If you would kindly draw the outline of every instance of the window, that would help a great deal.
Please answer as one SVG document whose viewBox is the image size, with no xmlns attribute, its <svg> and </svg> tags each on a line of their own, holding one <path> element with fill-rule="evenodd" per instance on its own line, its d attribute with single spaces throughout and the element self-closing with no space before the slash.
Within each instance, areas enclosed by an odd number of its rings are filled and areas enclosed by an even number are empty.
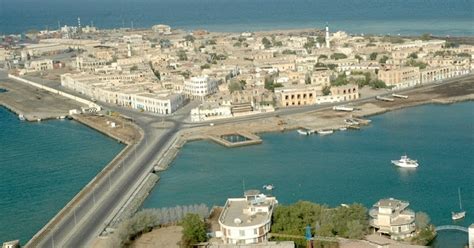
<svg viewBox="0 0 474 248">
<path fill-rule="evenodd" d="M 257 235 L 258 233 L 258 229 L 254 229 L 254 235 Z"/>
<path fill-rule="evenodd" d="M 245 236 L 245 230 L 239 230 L 239 235 L 241 236 Z"/>
</svg>

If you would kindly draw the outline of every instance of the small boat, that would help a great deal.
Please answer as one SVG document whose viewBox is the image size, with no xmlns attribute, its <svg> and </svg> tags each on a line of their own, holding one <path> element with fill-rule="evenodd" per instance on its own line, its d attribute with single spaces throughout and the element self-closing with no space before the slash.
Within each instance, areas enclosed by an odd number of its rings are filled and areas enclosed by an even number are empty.
<svg viewBox="0 0 474 248">
<path fill-rule="evenodd" d="M 348 129 L 346 127 L 343 127 L 339 128 L 339 131 L 346 131 Z"/>
<path fill-rule="evenodd" d="M 270 190 L 269 191 L 274 189 L 274 188 L 273 184 L 268 184 L 270 185 L 263 185 L 263 187 L 262 188 L 266 190 Z"/>
<path fill-rule="evenodd" d="M 19 118 L 21 121 L 25 121 L 26 119 L 22 113 L 21 115 L 20 113 Z"/>
<path fill-rule="evenodd" d="M 315 132 L 313 130 L 303 129 L 298 129 L 297 132 L 301 135 L 309 135 Z"/>
<path fill-rule="evenodd" d="M 458 192 L 459 200 L 460 210 L 462 211 L 458 212 L 452 212 L 452 220 L 456 221 L 457 220 L 463 219 L 465 217 L 466 213 L 466 211 L 463 211 L 462 207 L 462 203 L 461 196 L 460 188 L 458 188 Z"/>
<path fill-rule="evenodd" d="M 391 163 L 397 166 L 405 168 L 415 168 L 419 166 L 417 160 L 413 160 L 407 157 L 407 155 L 401 156 L 401 159 L 399 160 L 392 160 Z"/>
<path fill-rule="evenodd" d="M 353 119 L 346 119 L 344 120 L 346 124 L 353 125 L 357 125 L 361 124 L 357 121 Z"/>
<path fill-rule="evenodd" d="M 330 129 L 321 129 L 323 130 L 318 130 L 318 134 L 323 135 L 325 135 L 332 134 L 334 131 Z"/>
</svg>

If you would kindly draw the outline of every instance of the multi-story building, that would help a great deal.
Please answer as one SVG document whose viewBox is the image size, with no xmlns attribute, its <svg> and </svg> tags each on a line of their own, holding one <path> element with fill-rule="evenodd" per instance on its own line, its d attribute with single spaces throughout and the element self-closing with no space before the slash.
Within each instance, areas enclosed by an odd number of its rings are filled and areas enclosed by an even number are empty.
<svg viewBox="0 0 474 248">
<path fill-rule="evenodd" d="M 383 81 L 384 81 L 387 86 L 391 86 L 397 89 L 409 87 L 414 86 L 420 83 L 420 72 L 418 67 L 400 67 L 402 68 L 386 69 L 381 69 L 378 73 L 378 78 Z"/>
<path fill-rule="evenodd" d="M 298 84 L 300 85 L 291 85 L 280 87 L 275 89 L 275 94 L 280 106 L 284 107 L 299 106 L 308 105 L 312 105 L 316 103 L 316 95 L 322 91 L 320 86 L 305 85 Z"/>
<path fill-rule="evenodd" d="M 250 190 L 245 192 L 244 198 L 229 198 L 226 203 L 222 212 L 219 218 L 220 231 L 219 235 L 225 244 L 251 244 L 264 242 L 268 240 L 268 234 L 270 230 L 272 214 L 274 209 L 278 203 L 275 197 L 269 197 L 259 192 L 258 190 Z"/>
<path fill-rule="evenodd" d="M 408 209 L 409 203 L 405 201 L 398 200 L 393 198 L 383 199 L 377 202 L 369 212 L 370 218 L 370 224 L 378 233 L 390 236 L 391 238 L 396 240 L 408 238 L 413 236 L 416 228 L 415 223 L 415 214 L 412 210 Z"/>
<path fill-rule="evenodd" d="M 183 90 L 185 95 L 191 98 L 196 99 L 203 99 L 207 96 L 217 92 L 218 88 L 218 84 L 217 80 L 212 79 L 207 76 L 202 76 L 198 77 L 193 77 L 188 80 L 185 81 Z"/>
</svg>

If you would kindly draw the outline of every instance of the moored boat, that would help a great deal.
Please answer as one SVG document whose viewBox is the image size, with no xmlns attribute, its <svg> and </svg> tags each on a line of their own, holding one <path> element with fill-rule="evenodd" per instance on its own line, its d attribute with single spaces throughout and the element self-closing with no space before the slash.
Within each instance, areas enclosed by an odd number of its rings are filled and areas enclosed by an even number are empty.
<svg viewBox="0 0 474 248">
<path fill-rule="evenodd" d="M 415 168 L 419 166 L 417 160 L 413 160 L 407 157 L 409 156 L 405 155 L 400 157 L 402 158 L 399 160 L 392 160 L 391 163 L 397 166 L 405 168 Z"/>
<path fill-rule="evenodd" d="M 309 135 L 314 133 L 314 132 L 313 130 L 303 129 L 298 129 L 297 132 L 301 135 Z"/>
<path fill-rule="evenodd" d="M 270 185 L 263 185 L 263 187 L 262 188 L 266 190 L 273 190 L 274 188 L 273 184 L 268 184 Z"/>
<path fill-rule="evenodd" d="M 321 129 L 323 130 L 318 130 L 317 133 L 321 135 L 325 135 L 332 134 L 334 131 L 330 129 Z"/>
<path fill-rule="evenodd" d="M 456 221 L 457 220 L 463 219 L 465 217 L 466 213 L 466 211 L 463 211 L 462 204 L 460 188 L 458 188 L 458 192 L 459 200 L 460 210 L 462 211 L 458 212 L 452 212 L 452 220 Z"/>
</svg>

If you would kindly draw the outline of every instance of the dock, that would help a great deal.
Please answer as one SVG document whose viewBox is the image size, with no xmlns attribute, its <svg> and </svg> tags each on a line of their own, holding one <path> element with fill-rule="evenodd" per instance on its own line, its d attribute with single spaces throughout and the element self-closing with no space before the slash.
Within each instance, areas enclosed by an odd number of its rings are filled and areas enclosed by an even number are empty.
<svg viewBox="0 0 474 248">
<path fill-rule="evenodd" d="M 384 97 L 380 96 L 376 96 L 375 99 L 382 101 L 392 102 L 395 100 L 392 98 Z"/>
<path fill-rule="evenodd" d="M 244 146 L 253 145 L 262 143 L 262 139 L 258 136 L 254 134 L 245 132 L 236 132 L 238 133 L 234 133 L 219 135 L 209 135 L 208 138 L 213 141 L 219 144 L 230 148 Z"/>
</svg>

